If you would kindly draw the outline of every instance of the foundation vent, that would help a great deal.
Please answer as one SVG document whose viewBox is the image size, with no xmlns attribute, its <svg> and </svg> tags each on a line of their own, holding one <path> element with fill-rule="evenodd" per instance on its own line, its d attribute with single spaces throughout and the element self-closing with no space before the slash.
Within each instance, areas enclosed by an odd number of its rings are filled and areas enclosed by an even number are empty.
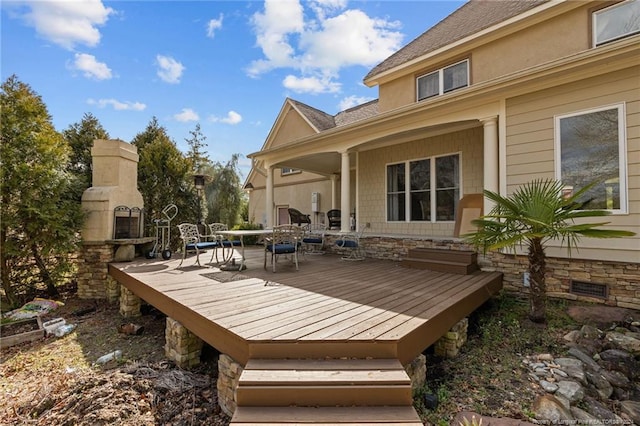
<svg viewBox="0 0 640 426">
<path fill-rule="evenodd" d="M 592 297 L 604 299 L 608 299 L 608 286 L 604 284 L 600 284 L 580 281 L 572 280 L 570 287 L 570 293 L 575 295 Z"/>
</svg>

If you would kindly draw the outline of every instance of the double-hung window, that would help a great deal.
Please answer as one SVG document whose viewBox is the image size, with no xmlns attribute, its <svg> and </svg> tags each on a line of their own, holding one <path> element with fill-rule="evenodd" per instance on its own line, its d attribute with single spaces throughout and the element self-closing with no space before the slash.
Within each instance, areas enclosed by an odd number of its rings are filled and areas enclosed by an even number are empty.
<svg viewBox="0 0 640 426">
<path fill-rule="evenodd" d="M 584 208 L 589 209 L 604 209 L 619 213 L 625 213 L 627 209 L 625 111 L 624 104 L 610 106 L 555 117 L 556 147 L 556 178 L 563 182 L 566 194 L 571 194 L 589 184 L 596 183 L 585 195 L 584 200 L 591 200 Z"/>
<path fill-rule="evenodd" d="M 640 33 L 640 1 L 636 0 L 628 0 L 600 10 L 593 13 L 593 45 L 596 46 L 622 38 Z"/>
<path fill-rule="evenodd" d="M 443 94 L 469 85 L 469 60 L 462 61 L 421 76 L 417 78 L 417 95 L 418 101 Z"/>
<path fill-rule="evenodd" d="M 387 165 L 387 220 L 391 222 L 428 222 L 453 221 L 460 196 L 460 154 L 451 155 L 422 159 Z"/>
</svg>

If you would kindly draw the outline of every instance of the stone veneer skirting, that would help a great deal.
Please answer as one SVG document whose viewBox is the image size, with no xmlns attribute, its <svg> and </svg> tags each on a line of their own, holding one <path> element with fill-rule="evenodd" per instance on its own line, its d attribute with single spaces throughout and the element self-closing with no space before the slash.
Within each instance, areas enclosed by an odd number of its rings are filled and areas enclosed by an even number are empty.
<svg viewBox="0 0 640 426">
<path fill-rule="evenodd" d="M 636 263 L 575 259 L 568 259 L 547 257 L 547 294 L 551 297 L 599 303 L 640 310 L 640 264 Z M 362 241 L 366 257 L 399 261 L 406 257 L 409 250 L 415 248 L 433 248 L 453 250 L 472 250 L 472 247 L 460 240 L 432 238 L 426 239 L 397 236 L 367 236 L 366 231 Z M 523 286 L 523 274 L 528 268 L 527 256 L 506 255 L 501 253 L 491 252 L 485 257 L 479 256 L 479 264 L 484 271 L 498 271 L 504 273 L 504 289 L 513 292 L 528 294 L 528 288 Z M 575 280 L 597 284 L 604 284 L 608 286 L 608 297 L 604 299 L 577 295 L 570 293 L 571 280 Z M 340 237 L 337 233 L 325 235 L 325 251 L 336 253 L 335 240 Z"/>
<path fill-rule="evenodd" d="M 200 364 L 201 351 L 204 343 L 200 338 L 190 331 L 179 322 L 173 318 L 167 317 L 165 329 L 165 356 L 176 363 L 180 368 L 189 368 Z"/>
</svg>

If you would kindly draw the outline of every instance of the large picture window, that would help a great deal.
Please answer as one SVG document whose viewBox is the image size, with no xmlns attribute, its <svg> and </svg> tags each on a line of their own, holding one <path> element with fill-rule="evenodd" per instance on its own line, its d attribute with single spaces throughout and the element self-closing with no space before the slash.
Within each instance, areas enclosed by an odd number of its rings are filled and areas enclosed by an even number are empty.
<svg viewBox="0 0 640 426">
<path fill-rule="evenodd" d="M 593 13 L 593 44 L 596 46 L 628 36 L 640 33 L 640 1 L 636 0 L 628 0 L 600 10 Z"/>
<path fill-rule="evenodd" d="M 562 181 L 568 194 L 594 182 L 598 182 L 585 196 L 585 200 L 592 200 L 584 207 L 588 209 L 605 209 L 617 212 L 626 212 L 626 151 L 624 115 L 624 104 L 586 111 L 556 117 L 556 178 Z"/>
<path fill-rule="evenodd" d="M 449 92 L 469 85 L 469 73 L 468 69 L 469 61 L 465 60 L 443 68 L 417 78 L 417 97 L 418 101 Z"/>
<path fill-rule="evenodd" d="M 387 220 L 393 222 L 427 222 L 450 221 L 455 220 L 455 214 L 460 196 L 460 158 L 459 154 L 450 155 L 404 162 L 395 164 L 387 165 Z"/>
</svg>

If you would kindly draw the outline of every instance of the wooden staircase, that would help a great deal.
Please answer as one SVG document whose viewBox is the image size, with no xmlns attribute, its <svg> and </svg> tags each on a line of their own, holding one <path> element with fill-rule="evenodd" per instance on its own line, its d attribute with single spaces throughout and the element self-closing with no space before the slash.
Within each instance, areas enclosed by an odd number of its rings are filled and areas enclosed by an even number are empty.
<svg viewBox="0 0 640 426">
<path fill-rule="evenodd" d="M 325 425 L 380 425 L 423 426 L 412 404 L 412 392 L 410 379 L 399 361 L 395 359 L 326 359 L 320 360 L 250 359 L 240 377 L 236 395 L 237 407 L 231 422 L 234 426 L 265 425 L 318 424 Z"/>
<path fill-rule="evenodd" d="M 479 269 L 477 263 L 477 253 L 474 251 L 466 251 L 428 248 L 417 248 L 409 250 L 406 258 L 401 261 L 401 265 L 405 267 L 419 269 L 427 269 L 440 272 L 464 275 L 470 274 Z"/>
</svg>

